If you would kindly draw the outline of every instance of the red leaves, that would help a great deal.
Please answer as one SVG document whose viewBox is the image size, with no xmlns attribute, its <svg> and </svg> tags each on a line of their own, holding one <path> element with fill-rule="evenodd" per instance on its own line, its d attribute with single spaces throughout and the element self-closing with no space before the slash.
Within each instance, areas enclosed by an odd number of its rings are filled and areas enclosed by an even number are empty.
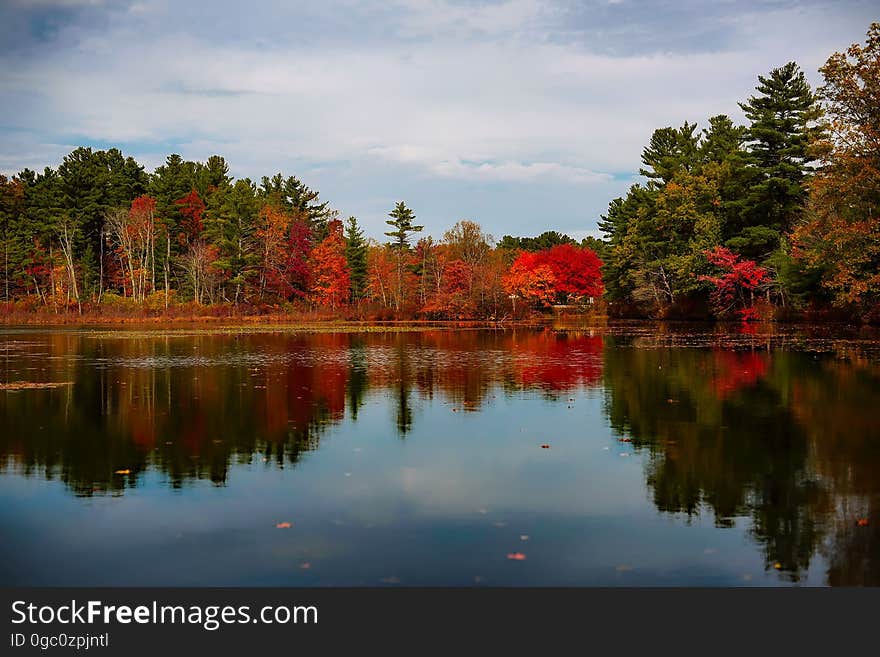
<svg viewBox="0 0 880 657">
<path fill-rule="evenodd" d="M 600 268 L 602 263 L 593 251 L 589 249 L 577 247 L 571 244 L 562 244 L 537 254 L 542 262 L 548 265 L 553 273 L 556 281 L 555 288 L 557 292 L 569 297 L 596 297 L 601 296 L 603 289 Z"/>
<path fill-rule="evenodd" d="M 510 269 L 503 279 L 503 284 L 506 292 L 524 299 L 528 302 L 543 306 L 548 306 L 553 302 L 556 286 L 556 278 L 551 268 L 543 262 L 537 253 L 527 252 L 522 252 L 513 263 Z"/>
<path fill-rule="evenodd" d="M 276 524 L 276 528 L 281 529 L 291 528 L 292 527 L 292 523 L 288 522 L 284 521 L 286 522 L 280 522 Z"/>
<path fill-rule="evenodd" d="M 312 289 L 313 297 L 316 303 L 334 308 L 338 305 L 347 301 L 349 295 L 350 275 L 345 253 L 345 243 L 343 237 L 342 224 L 338 219 L 328 223 L 329 236 L 315 247 L 311 254 L 310 262 L 312 269 Z"/>
<path fill-rule="evenodd" d="M 180 213 L 184 218 L 182 223 L 184 243 L 192 242 L 200 236 L 202 231 L 202 219 L 205 209 L 205 205 L 194 188 L 189 194 L 182 198 L 175 201 L 176 205 L 180 206 Z M 134 210 L 134 203 L 132 207 Z"/>
<path fill-rule="evenodd" d="M 156 200 L 152 197 L 148 195 L 142 195 L 133 200 L 130 207 L 130 215 L 133 219 L 137 219 L 143 221 L 152 221 L 152 217 L 155 212 L 156 206 Z"/>
<path fill-rule="evenodd" d="M 311 250 L 311 231 L 305 219 L 300 217 L 292 217 L 278 209 L 267 205 L 260 212 L 260 228 L 255 232 L 261 254 L 261 264 L 263 284 L 268 291 L 285 299 L 302 298 L 307 294 L 311 276 L 309 258 Z"/>
<path fill-rule="evenodd" d="M 561 244 L 547 250 L 538 252 L 522 252 L 513 263 L 508 273 L 504 278 L 505 291 L 539 305 L 549 305 L 558 300 L 566 302 L 583 297 L 596 297 L 601 295 L 603 291 L 600 269 L 602 263 L 593 251 L 568 244 Z"/>
<path fill-rule="evenodd" d="M 709 263 L 721 269 L 723 273 L 719 276 L 700 275 L 699 280 L 712 283 L 715 288 L 711 294 L 711 300 L 718 314 L 724 314 L 730 311 L 736 304 L 741 306 L 736 312 L 744 322 L 758 320 L 758 313 L 753 303 L 753 291 L 768 280 L 768 271 L 751 260 L 741 260 L 740 256 L 723 247 L 718 246 L 704 252 Z"/>
<path fill-rule="evenodd" d="M 525 554 L 518 552 L 508 553 L 505 557 L 509 560 L 518 561 L 523 561 L 527 558 Z"/>
<path fill-rule="evenodd" d="M 869 524 L 869 520 L 866 518 L 861 518 L 857 519 L 856 524 L 859 527 L 867 527 Z"/>
</svg>

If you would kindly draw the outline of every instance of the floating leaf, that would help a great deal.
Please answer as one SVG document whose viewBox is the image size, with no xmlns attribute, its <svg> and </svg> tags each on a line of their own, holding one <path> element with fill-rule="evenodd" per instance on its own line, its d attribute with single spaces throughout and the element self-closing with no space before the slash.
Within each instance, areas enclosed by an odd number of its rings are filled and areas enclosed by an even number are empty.
<svg viewBox="0 0 880 657">
<path fill-rule="evenodd" d="M 523 541 L 528 541 L 530 537 L 531 536 L 527 535 L 523 534 L 525 535 L 520 535 L 520 540 Z"/>
<path fill-rule="evenodd" d="M 130 469 L 123 469 L 115 471 L 115 474 L 120 475 L 127 475 L 131 473 Z"/>
<path fill-rule="evenodd" d="M 16 382 L 0 383 L 0 390 L 12 391 L 28 389 L 49 389 L 73 385 L 75 382 L 37 382 L 15 381 Z"/>
<path fill-rule="evenodd" d="M 304 562 L 299 565 L 299 569 L 307 570 L 311 568 L 311 566 L 310 562 Z"/>
<path fill-rule="evenodd" d="M 288 522 L 281 522 L 276 524 L 276 528 L 283 529 L 292 527 L 292 523 Z"/>
<path fill-rule="evenodd" d="M 523 561 L 527 558 L 525 554 L 518 552 L 513 553 L 508 553 L 505 557 L 509 560 L 519 561 Z"/>
<path fill-rule="evenodd" d="M 550 447 L 550 445 L 548 444 L 542 444 L 541 447 L 543 449 L 549 449 Z"/>
</svg>

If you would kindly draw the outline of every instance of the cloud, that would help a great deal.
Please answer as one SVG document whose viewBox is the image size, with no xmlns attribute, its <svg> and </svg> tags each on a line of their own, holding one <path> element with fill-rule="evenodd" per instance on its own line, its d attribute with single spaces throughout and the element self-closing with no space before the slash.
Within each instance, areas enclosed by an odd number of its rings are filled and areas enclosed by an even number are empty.
<svg viewBox="0 0 880 657">
<path fill-rule="evenodd" d="M 245 8 L 230 0 L 184 3 L 150 0 L 131 3 L 7 3 L 0 12 L 0 92 L 5 110 L 0 140 L 0 169 L 10 173 L 24 166 L 56 164 L 62 144 L 117 144 L 152 167 L 171 151 L 200 160 L 216 152 L 227 156 L 234 174 L 254 178 L 280 170 L 309 178 L 344 214 L 355 214 L 378 226 L 384 221 L 383 200 L 416 197 L 430 230 L 443 231 L 453 202 L 496 234 L 518 225 L 525 230 L 590 230 L 610 198 L 622 192 L 638 168 L 640 151 L 654 128 L 727 112 L 739 118 L 736 102 L 751 94 L 758 74 L 795 58 L 817 82 L 816 68 L 832 52 L 862 38 L 872 12 L 870 3 L 797 3 L 773 0 L 747 3 L 696 3 L 690 0 L 623 3 L 534 0 L 490 0 L 472 3 L 444 0 L 254 2 Z"/>
</svg>

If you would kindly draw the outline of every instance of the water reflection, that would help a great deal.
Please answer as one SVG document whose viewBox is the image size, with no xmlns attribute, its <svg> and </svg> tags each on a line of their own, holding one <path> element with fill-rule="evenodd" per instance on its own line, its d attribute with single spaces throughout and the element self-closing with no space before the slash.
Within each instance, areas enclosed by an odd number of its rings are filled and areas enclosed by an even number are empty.
<svg viewBox="0 0 880 657">
<path fill-rule="evenodd" d="M 690 516 L 709 510 L 720 527 L 730 526 L 736 516 L 749 516 L 752 536 L 762 546 L 766 568 L 779 570 L 784 577 L 797 583 L 818 551 L 825 550 L 829 557 L 828 583 L 838 585 L 879 584 L 878 501 L 880 497 L 880 421 L 874 409 L 880 398 L 880 370 L 869 359 L 842 359 L 792 351 L 669 350 L 665 349 L 609 348 L 605 353 L 606 410 L 612 426 L 649 454 L 646 480 L 658 510 Z M 632 346 L 632 340 L 616 340 L 617 347 Z"/>
<path fill-rule="evenodd" d="M 369 393 L 381 395 L 392 401 L 397 430 L 402 439 L 413 426 L 413 399 L 432 399 L 438 394 L 458 412 L 478 411 L 497 383 L 506 391 L 540 389 L 551 399 L 576 385 L 596 386 L 601 374 L 602 336 L 571 336 L 549 332 L 517 334 L 442 331 L 405 334 L 209 335 L 187 338 L 94 338 L 87 334 L 58 334 L 27 340 L 5 341 L 4 380 L 69 381 L 75 384 L 56 389 L 8 391 L 0 396 L 0 458 L 24 473 L 58 477 L 78 495 L 118 491 L 135 484 L 140 473 L 150 467 L 159 468 L 177 488 L 188 479 L 207 478 L 220 485 L 225 482 L 231 462 L 246 462 L 257 456 L 283 467 L 297 464 L 303 452 L 316 449 L 325 428 L 343 420 L 347 408 L 353 422 Z"/>
<path fill-rule="evenodd" d="M 166 335 L 71 332 L 9 333 L 1 338 L 4 382 L 72 382 L 59 388 L 0 391 L 0 476 L 60 480 L 68 491 L 84 499 L 125 495 L 136 487 L 164 485 L 183 492 L 203 479 L 225 487 L 234 468 L 257 464 L 279 471 L 297 467 L 331 432 L 357 435 L 361 415 L 372 402 L 382 409 L 399 442 L 407 443 L 418 428 L 440 447 L 446 438 L 435 413 L 480 414 L 508 439 L 542 409 L 545 429 L 559 431 L 584 451 L 522 485 L 546 488 L 545 524 L 576 502 L 553 502 L 560 474 L 571 472 L 567 494 L 607 497 L 599 515 L 624 518 L 633 512 L 614 496 L 626 497 L 623 459 L 593 464 L 586 455 L 602 438 L 577 436 L 578 420 L 553 426 L 554 418 L 586 408 L 583 423 L 605 426 L 612 449 L 632 449 L 656 514 L 674 519 L 680 541 L 687 526 L 708 517 L 719 533 L 741 527 L 760 552 L 764 571 L 786 583 L 802 582 L 820 563 L 824 582 L 834 585 L 880 584 L 880 418 L 875 411 L 880 398 L 880 368 L 875 353 L 855 340 L 837 343 L 789 335 L 698 334 L 661 331 L 426 331 L 407 333 L 282 333 Z M 468 470 L 468 478 L 504 476 L 505 486 L 519 485 L 523 466 L 506 465 L 504 444 L 475 443 L 470 454 L 443 453 L 443 461 L 419 472 L 445 482 L 453 465 L 485 457 L 498 472 Z M 572 565 L 557 564 L 558 583 L 594 582 Z M 610 476 L 620 471 L 620 490 L 597 489 L 600 467 Z M 375 462 L 375 477 L 390 475 L 390 464 Z M 592 398 L 601 400 L 601 414 L 583 402 Z M 653 521 L 635 520 L 637 530 L 649 531 Z M 688 583 L 688 577 L 679 573 L 673 582 Z M 151 473 L 161 473 L 163 484 L 150 479 Z"/>
</svg>

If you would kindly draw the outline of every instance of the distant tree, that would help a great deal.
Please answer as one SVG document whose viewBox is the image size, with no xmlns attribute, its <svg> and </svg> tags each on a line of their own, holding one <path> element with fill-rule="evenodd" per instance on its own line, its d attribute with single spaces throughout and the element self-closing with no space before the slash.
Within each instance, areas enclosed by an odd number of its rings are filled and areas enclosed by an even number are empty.
<svg viewBox="0 0 880 657">
<path fill-rule="evenodd" d="M 646 168 L 640 169 L 640 174 L 648 178 L 651 186 L 656 185 L 660 186 L 671 181 L 674 176 L 681 172 L 690 172 L 699 164 L 699 156 L 698 137 L 695 133 L 697 125 L 685 122 L 679 129 L 668 127 L 655 130 L 651 137 L 649 145 L 642 152 L 642 162 Z"/>
<path fill-rule="evenodd" d="M 830 120 L 828 137 L 818 142 L 817 147 L 823 165 L 811 186 L 809 207 L 805 219 L 793 232 L 795 258 L 819 276 L 823 289 L 830 293 L 836 305 L 852 309 L 861 316 L 876 321 L 880 318 L 880 181 L 880 23 L 875 22 L 869 28 L 865 45 L 853 44 L 845 53 L 834 53 L 820 70 L 825 80 L 819 92 Z"/>
<path fill-rule="evenodd" d="M 181 246 L 188 245 L 201 238 L 203 227 L 203 217 L 206 207 L 196 190 L 192 189 L 189 193 L 175 202 L 179 209 L 182 220 L 180 224 L 180 233 L 178 237 Z"/>
<path fill-rule="evenodd" d="M 256 187 L 248 178 L 235 181 L 234 185 L 224 185 L 208 198 L 207 208 L 204 221 L 204 230 L 207 240 L 217 248 L 217 259 L 212 265 L 219 271 L 224 273 L 226 289 L 222 292 L 224 297 L 238 303 L 252 284 L 260 259 L 256 243 L 257 220 L 259 213 L 259 202 L 256 196 Z"/>
<path fill-rule="evenodd" d="M 710 282 L 713 286 L 711 297 L 716 314 L 724 316 L 735 311 L 743 321 L 749 321 L 757 318 L 757 312 L 755 308 L 755 292 L 767 279 L 767 270 L 750 260 L 744 260 L 724 247 L 716 247 L 704 253 L 710 264 L 721 270 L 719 275 L 700 275 L 701 280 Z"/>
<path fill-rule="evenodd" d="M 505 276 L 503 282 L 505 291 L 515 299 L 520 298 L 530 305 L 545 307 L 552 304 L 556 294 L 555 287 L 556 280 L 551 267 L 541 259 L 538 253 L 523 251 L 516 259 Z"/>
<path fill-rule="evenodd" d="M 392 218 L 386 221 L 394 230 L 385 233 L 385 235 L 392 238 L 390 245 L 396 259 L 396 283 L 395 306 L 398 311 L 405 301 L 405 278 L 407 262 L 410 249 L 409 238 L 410 234 L 423 231 L 423 226 L 414 224 L 415 216 L 412 210 L 406 206 L 404 202 L 400 200 L 389 215 Z"/>
<path fill-rule="evenodd" d="M 741 205 L 742 218 L 737 242 L 729 242 L 741 253 L 764 258 L 777 246 L 782 235 L 791 230 L 801 217 L 806 199 L 806 180 L 811 171 L 810 143 L 821 133 L 817 121 L 820 117 L 820 109 L 803 73 L 795 62 L 790 62 L 784 66 L 772 70 L 768 76 L 760 76 L 756 94 L 740 105 L 750 123 L 746 135 L 748 151 L 748 165 L 754 174 Z"/>
<path fill-rule="evenodd" d="M 482 228 L 478 223 L 467 220 L 461 220 L 444 234 L 444 241 L 448 247 L 450 259 L 459 259 L 472 267 L 479 265 L 486 257 L 492 247 L 493 239 L 491 235 L 483 232 Z"/>
<path fill-rule="evenodd" d="M 262 178 L 258 193 L 264 201 L 273 205 L 284 212 L 297 215 L 305 219 L 311 235 L 316 242 L 322 240 L 326 235 L 326 225 L 331 213 L 328 202 L 320 201 L 318 192 L 311 189 L 296 177 L 292 176 L 285 178 L 279 173 L 270 178 L 266 176 Z"/>
<path fill-rule="evenodd" d="M 350 293 L 350 275 L 346 255 L 346 244 L 344 239 L 342 222 L 338 220 L 331 220 L 327 226 L 327 236 L 310 252 L 311 278 L 311 285 L 312 297 L 315 303 L 334 309 L 348 301 Z"/>
<path fill-rule="evenodd" d="M 551 248 L 560 244 L 574 244 L 576 241 L 567 235 L 551 230 L 543 233 L 536 237 L 513 237 L 509 235 L 504 235 L 498 244 L 498 248 L 516 251 L 522 250 L 529 251 L 539 251 Z"/>
<path fill-rule="evenodd" d="M 359 226 L 356 217 L 352 216 L 347 219 L 345 230 L 345 255 L 350 275 L 351 299 L 356 302 L 363 298 L 366 289 L 368 270 L 368 251 L 367 242 L 362 231 Z"/>
</svg>

